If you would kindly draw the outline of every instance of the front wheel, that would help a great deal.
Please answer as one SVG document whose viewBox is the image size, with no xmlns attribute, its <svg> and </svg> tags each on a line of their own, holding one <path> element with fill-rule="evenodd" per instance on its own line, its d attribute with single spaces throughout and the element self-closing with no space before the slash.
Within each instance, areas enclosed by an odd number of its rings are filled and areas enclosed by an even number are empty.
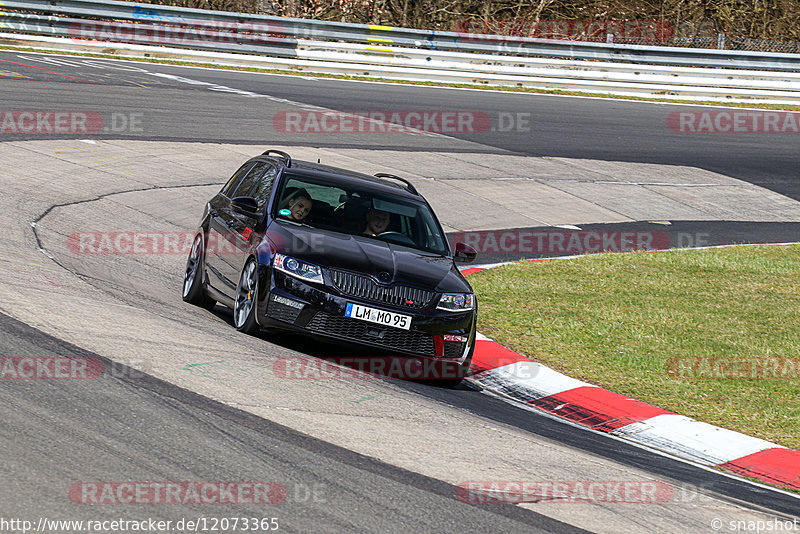
<svg viewBox="0 0 800 534">
<path fill-rule="evenodd" d="M 237 286 L 236 297 L 234 304 L 234 319 L 235 327 L 241 332 L 252 335 L 257 334 L 260 328 L 256 321 L 256 307 L 255 303 L 257 298 L 257 265 L 255 260 L 251 258 L 246 264 L 242 272 Z"/>
<path fill-rule="evenodd" d="M 207 296 L 203 282 L 204 239 L 203 234 L 198 234 L 194 239 L 191 251 L 187 260 L 183 281 L 182 295 L 183 301 L 208 309 L 212 309 L 216 303 L 214 300 Z"/>
</svg>

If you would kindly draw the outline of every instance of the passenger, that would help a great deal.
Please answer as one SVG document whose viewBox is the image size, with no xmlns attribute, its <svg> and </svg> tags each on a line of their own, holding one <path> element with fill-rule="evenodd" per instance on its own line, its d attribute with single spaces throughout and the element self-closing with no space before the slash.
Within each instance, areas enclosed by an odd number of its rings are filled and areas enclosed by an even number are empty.
<svg viewBox="0 0 800 534">
<path fill-rule="evenodd" d="M 366 214 L 367 225 L 364 231 L 364 235 L 376 236 L 386 231 L 387 228 L 390 222 L 390 213 L 373 208 Z"/>
<path fill-rule="evenodd" d="M 288 200 L 283 203 L 282 209 L 279 210 L 279 215 L 286 217 L 288 219 L 296 221 L 303 221 L 309 214 L 314 203 L 305 189 L 300 189 L 291 195 Z"/>
</svg>

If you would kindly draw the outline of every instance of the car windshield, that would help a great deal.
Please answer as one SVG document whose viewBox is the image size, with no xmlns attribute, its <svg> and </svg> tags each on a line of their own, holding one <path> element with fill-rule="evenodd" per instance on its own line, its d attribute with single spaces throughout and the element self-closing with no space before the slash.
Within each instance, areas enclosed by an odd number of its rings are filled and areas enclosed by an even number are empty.
<svg viewBox="0 0 800 534">
<path fill-rule="evenodd" d="M 388 242 L 442 255 L 448 255 L 448 248 L 440 227 L 429 207 L 425 203 L 403 198 L 393 197 L 389 194 L 373 191 L 367 188 L 357 188 L 314 180 L 288 173 L 281 190 L 277 192 L 273 216 L 280 221 L 291 221 L 322 229 Z"/>
</svg>

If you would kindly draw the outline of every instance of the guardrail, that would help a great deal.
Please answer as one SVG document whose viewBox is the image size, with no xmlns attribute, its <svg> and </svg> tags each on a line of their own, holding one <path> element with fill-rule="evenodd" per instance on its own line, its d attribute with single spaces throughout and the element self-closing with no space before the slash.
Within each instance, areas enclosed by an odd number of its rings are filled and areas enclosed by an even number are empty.
<svg viewBox="0 0 800 534">
<path fill-rule="evenodd" d="M 108 0 L 3 0 L 2 9 L 44 14 L 52 16 L 36 21 L 45 23 L 52 29 L 42 34 L 66 36 L 62 17 L 82 17 L 70 20 L 68 24 L 85 23 L 89 19 L 108 21 L 126 20 L 135 23 L 151 23 L 156 22 L 176 28 L 191 26 L 214 30 L 214 26 L 235 31 L 241 36 L 247 36 L 252 32 L 265 31 L 281 41 L 281 48 L 291 47 L 291 37 L 361 43 L 374 43 L 435 50 L 508 54 L 529 57 L 547 57 L 656 64 L 794 71 L 800 69 L 800 54 L 784 54 L 742 51 L 713 50 L 569 41 L 410 29 L 371 25 L 345 23 L 196 9 Z M 36 32 L 43 28 L 31 26 L 35 19 L 29 19 L 27 31 Z M 2 18 L 16 24 L 13 13 L 5 13 Z M 26 32 L 23 21 L 21 26 L 5 28 Z"/>
<path fill-rule="evenodd" d="M 800 54 L 786 54 L 595 43 L 420 30 L 204 10 L 106 0 L 2 0 L 0 17 L 0 31 L 71 39 L 75 43 L 144 45 L 256 56 L 245 61 L 277 64 L 266 57 L 289 59 L 299 68 L 317 72 L 358 73 L 381 77 L 548 88 L 621 94 L 718 99 L 741 99 L 778 102 L 800 102 Z"/>
</svg>

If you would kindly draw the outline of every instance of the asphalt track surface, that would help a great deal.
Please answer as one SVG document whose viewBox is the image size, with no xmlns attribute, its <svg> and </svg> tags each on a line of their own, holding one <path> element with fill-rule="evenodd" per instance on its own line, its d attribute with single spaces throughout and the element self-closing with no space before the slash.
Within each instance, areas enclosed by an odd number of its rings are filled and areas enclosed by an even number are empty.
<svg viewBox="0 0 800 534">
<path fill-rule="evenodd" d="M 107 137 L 137 138 L 268 144 L 272 142 L 334 147 L 356 146 L 378 148 L 398 146 L 366 134 L 347 136 L 326 134 L 284 135 L 272 129 L 273 109 L 260 105 L 258 97 L 245 100 L 219 98 L 220 93 L 236 94 L 236 90 L 267 96 L 280 106 L 279 98 L 335 110 L 381 111 L 386 112 L 401 110 L 476 111 L 486 113 L 492 120 L 492 128 L 482 132 L 451 133 L 452 137 L 480 143 L 485 151 L 510 151 L 526 155 L 578 158 L 695 166 L 747 181 L 800 200 L 800 145 L 795 134 L 675 134 L 667 127 L 667 117 L 674 111 L 698 109 L 691 106 L 654 104 L 639 102 L 512 94 L 389 84 L 373 84 L 291 76 L 265 76 L 253 73 L 180 68 L 126 62 L 130 70 L 109 69 L 102 60 L 77 62 L 55 57 L 50 64 L 32 54 L 1 52 L 0 65 L 8 73 L 31 77 L 20 79 L 6 74 L 3 86 L 3 109 L 29 109 L 33 101 L 39 110 L 48 105 L 63 109 L 88 109 L 106 113 L 143 112 L 143 132 L 111 134 Z M 499 115 L 528 114 L 530 132 L 500 125 Z M 190 82 L 140 72 L 136 69 L 184 78 Z M 404 146 L 411 151 L 421 146 Z M 40 133 L 27 138 L 43 138 Z"/>
<path fill-rule="evenodd" d="M 0 54 L 6 73 L 0 82 L 4 110 L 53 109 L 93 110 L 105 114 L 141 113 L 141 131 L 98 134 L 92 138 L 233 142 L 240 143 L 415 150 L 447 149 L 447 139 L 377 139 L 368 135 L 301 134 L 288 139 L 272 129 L 272 118 L 282 99 L 339 110 L 480 110 L 489 114 L 530 112 L 534 131 L 451 135 L 480 144 L 485 151 L 699 166 L 765 187 L 799 200 L 797 139 L 792 136 L 727 136 L 685 137 L 669 133 L 665 117 L 677 107 L 636 103 L 379 85 L 136 64 L 128 71 L 57 58 L 44 62 L 32 55 L 4 52 Z M 3 405 L 13 414 L 3 448 L 12 452 L 2 464 L 4 478 L 15 483 L 4 488 L 6 504 L 13 499 L 15 513 L 38 515 L 48 498 L 57 509 L 65 487 L 77 479 L 91 479 L 84 458 L 53 458 L 51 446 L 68 451 L 87 451 L 97 466 L 126 464 L 125 480 L 227 480 L 257 479 L 291 481 L 304 488 L 325 479 L 335 490 L 336 511 L 323 502 L 288 502 L 279 509 L 288 531 L 370 531 L 410 529 L 429 531 L 462 531 L 465 524 L 475 531 L 574 531 L 573 527 L 516 507 L 481 509 L 455 501 L 451 485 L 375 461 L 229 407 L 120 366 L 122 376 L 90 382 L 78 389 L 20 382 L 2 384 Z M 797 514 L 797 499 L 673 460 L 517 408 L 464 387 L 449 391 L 407 381 L 394 384 L 412 393 L 542 437 L 700 488 L 718 498 L 784 514 Z M 0 337 L 8 355 L 86 355 L 85 351 L 0 315 Z M 75 134 L 4 135 L 2 139 L 76 138 Z M 175 462 L 174 428 L 196 438 L 179 445 L 181 462 Z M 235 462 L 214 453 L 227 447 L 237 451 Z M 289 343 L 292 349 L 313 355 L 311 347 Z M 269 95 L 267 99 L 238 94 L 230 90 Z M 188 515 L 183 508 L 174 517 Z"/>
<path fill-rule="evenodd" d="M 101 479 L 111 469 L 126 481 L 280 481 L 286 494 L 257 509 L 258 518 L 276 518 L 281 532 L 376 532 L 404 530 L 440 532 L 462 532 L 465 524 L 476 531 L 579 532 L 585 531 L 513 505 L 482 506 L 457 501 L 454 486 L 359 455 L 253 416 L 117 364 L 42 333 L 0 314 L 0 339 L 6 356 L 23 358 L 34 352 L 42 357 L 97 358 L 105 363 L 105 375 L 76 387 L 53 381 L 7 381 L 0 390 L 0 401 L 8 418 L 4 417 L 3 448 L 3 515 L 21 517 L 37 523 L 45 509 L 50 518 L 111 520 L 129 516 L 124 512 L 64 502 L 64 490 L 79 480 Z M 244 502 L 235 504 L 172 506 L 141 505 L 132 518 L 156 517 L 173 521 L 203 517 L 254 517 L 254 507 Z"/>
</svg>

